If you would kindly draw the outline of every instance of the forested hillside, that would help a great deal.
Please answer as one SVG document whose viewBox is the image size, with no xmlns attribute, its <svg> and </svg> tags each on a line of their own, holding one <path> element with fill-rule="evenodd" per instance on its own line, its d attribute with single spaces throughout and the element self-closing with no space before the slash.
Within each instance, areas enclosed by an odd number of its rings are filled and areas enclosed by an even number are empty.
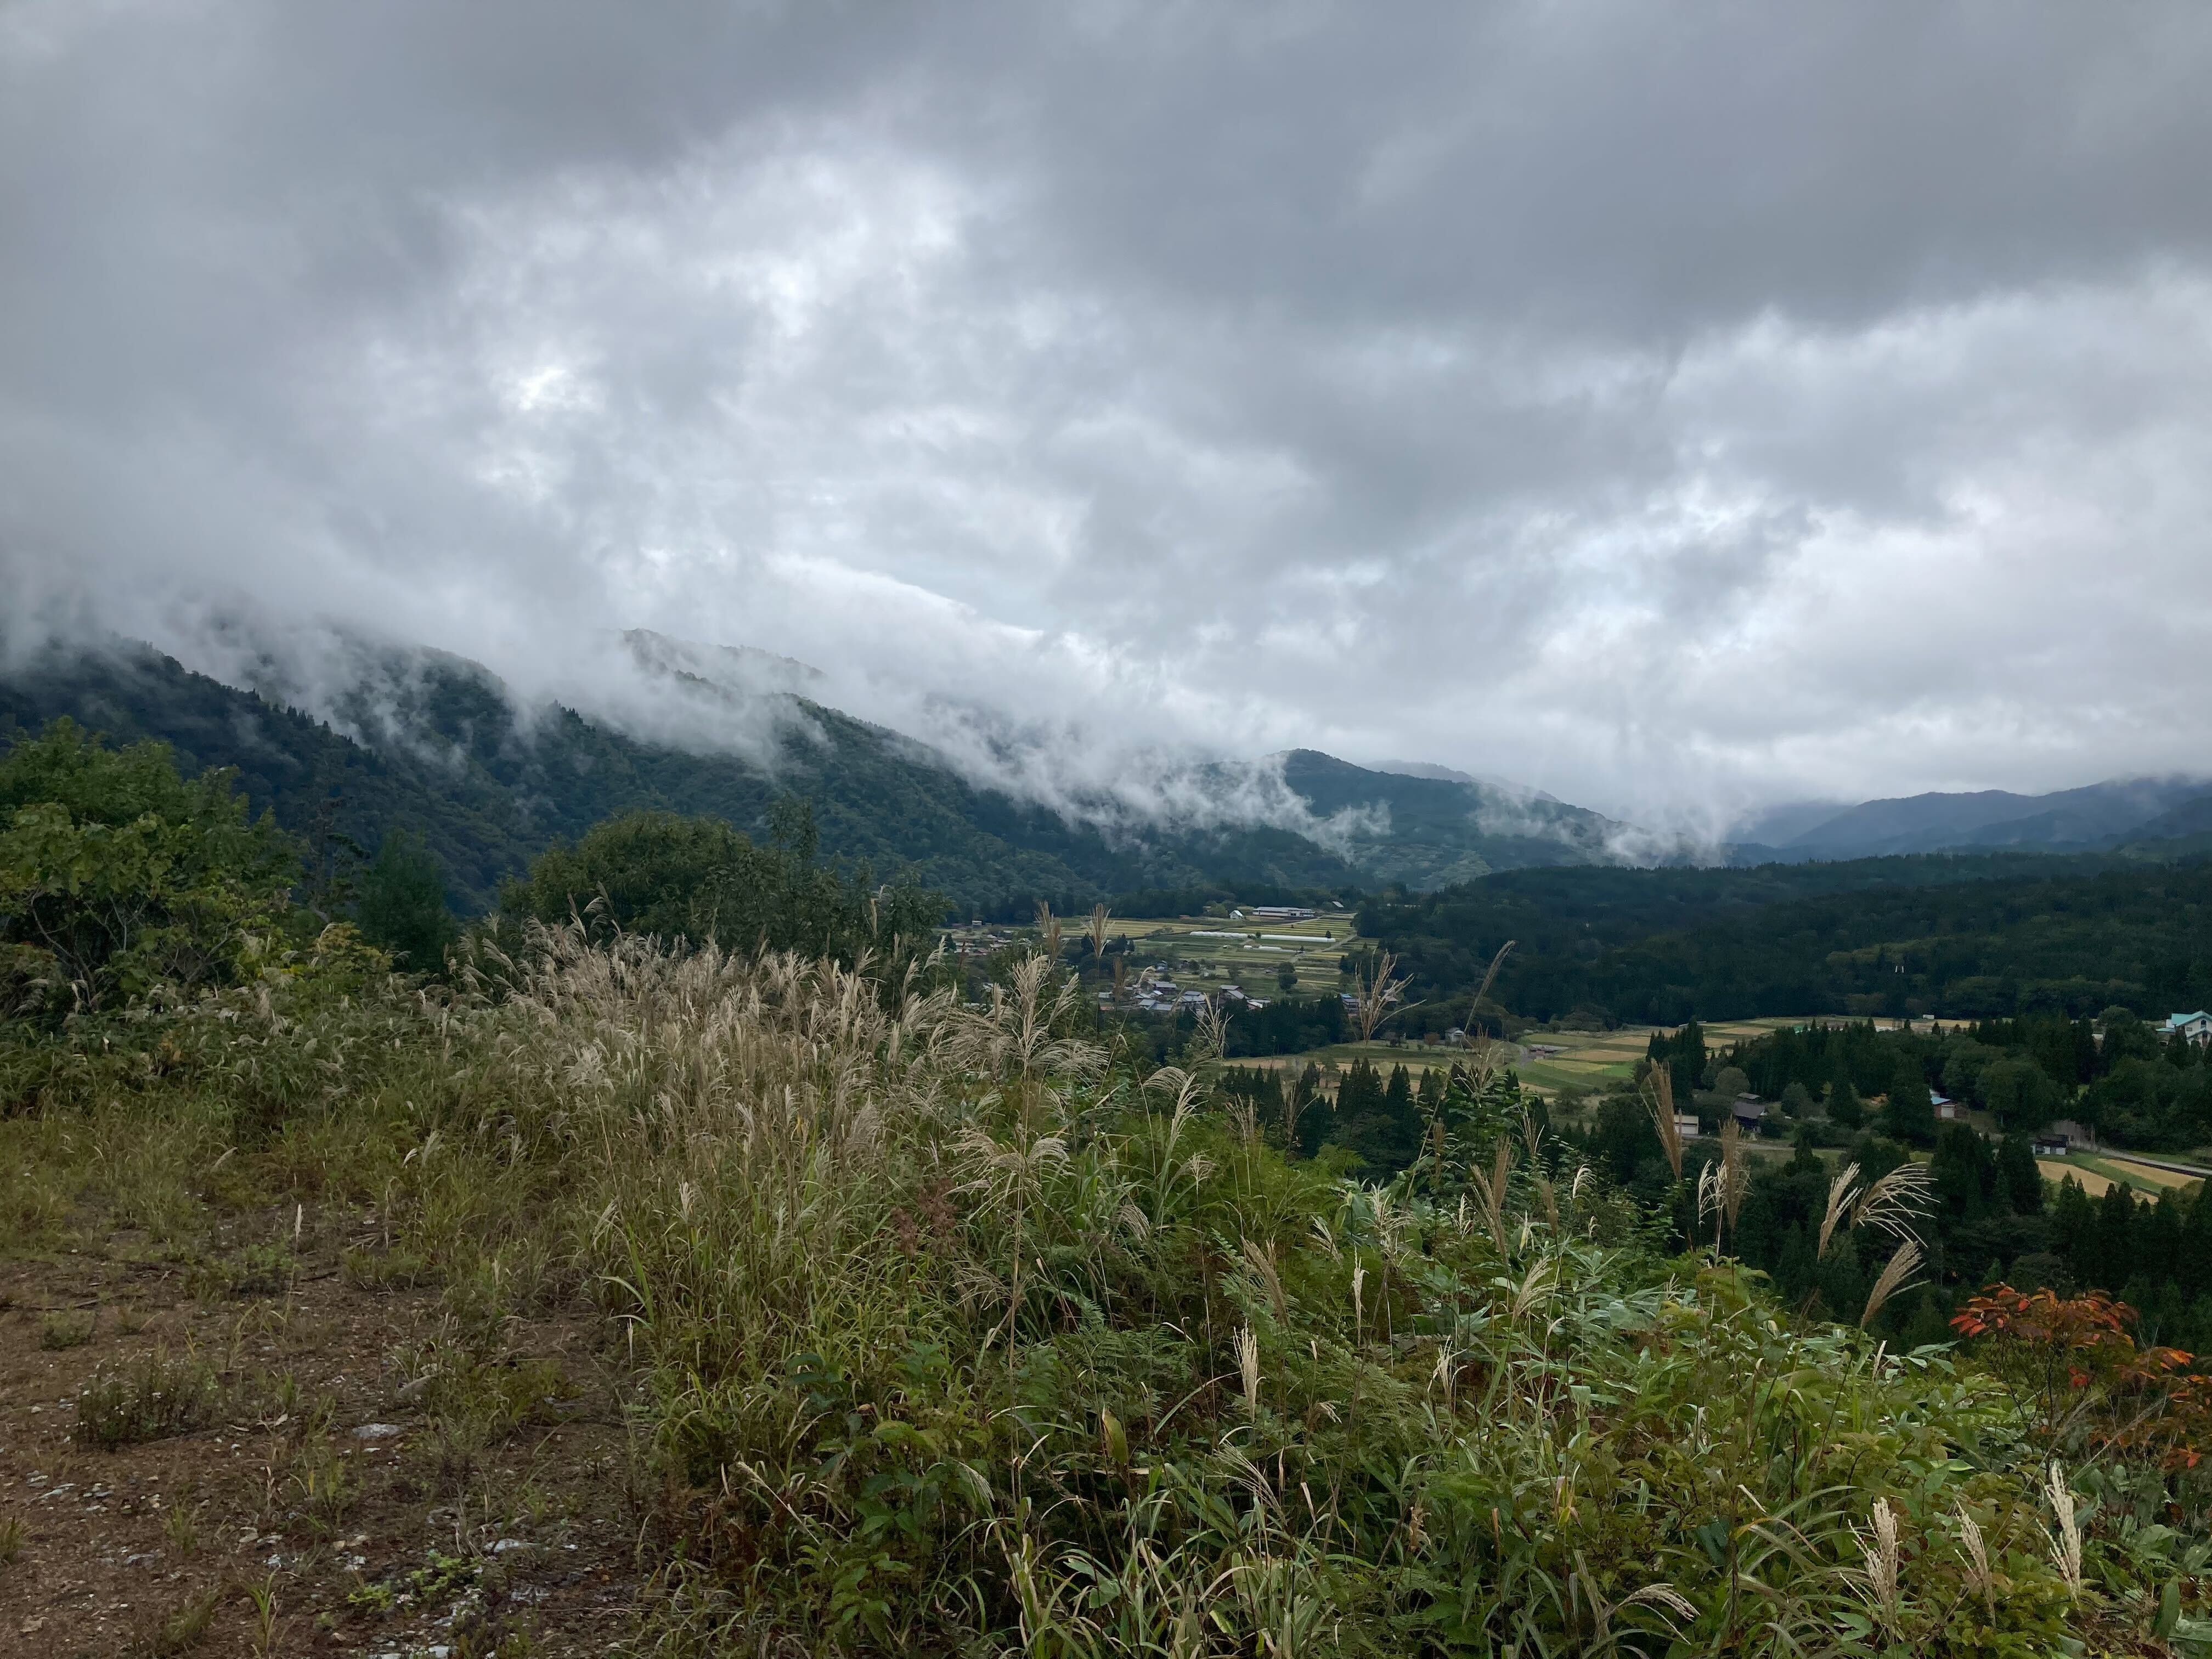
<svg viewBox="0 0 2212 1659">
<path fill-rule="evenodd" d="M 963 913 L 1018 920 L 1042 897 L 1066 910 L 1134 892 L 1234 894 L 1254 902 L 1395 882 L 1419 888 L 1502 868 L 1609 859 L 1608 837 L 1620 827 L 1588 811 L 1479 785 L 1375 772 L 1307 750 L 1283 757 L 1283 778 L 1322 825 L 1314 836 L 1251 822 L 1204 829 L 1123 822 L 1110 830 L 971 782 L 902 735 L 793 695 L 763 692 L 783 714 L 771 764 L 641 739 L 560 707 L 519 708 L 497 678 L 474 663 L 434 653 L 393 653 L 374 681 L 337 697 L 340 720 L 359 740 L 300 710 L 194 672 L 149 648 L 118 642 L 98 653 L 53 650 L 0 677 L 0 735 L 66 714 L 124 743 L 152 737 L 171 744 L 185 769 L 234 766 L 248 798 L 312 845 L 326 874 L 398 830 L 420 838 L 442 866 L 458 907 L 479 911 L 532 855 L 611 816 L 642 809 L 713 816 L 757 834 L 774 800 L 788 793 L 811 801 L 826 857 L 942 891 Z"/>
<path fill-rule="evenodd" d="M 1594 811 L 1541 797 L 1516 795 L 1492 785 L 1370 770 L 1315 750 L 1297 749 L 1284 757 L 1283 779 L 1321 819 L 1347 814 L 1346 854 L 1368 887 L 1397 884 L 1421 890 L 1475 878 L 1496 869 L 1620 862 L 1610 842 L 1623 827 Z"/>
<path fill-rule="evenodd" d="M 1036 896 L 1072 907 L 1129 889 L 1224 882 L 1304 889 L 1345 884 L 1353 873 L 1336 854 L 1287 831 L 1261 827 L 1109 840 L 1098 830 L 998 793 L 978 790 L 891 732 L 799 699 L 775 775 L 732 756 L 703 755 L 636 740 L 558 708 L 520 712 L 495 678 L 472 665 L 447 658 L 413 678 L 407 704 L 385 713 L 401 735 L 371 749 L 304 714 L 186 670 L 173 659 L 140 647 L 98 655 L 52 655 L 0 681 L 0 734 L 65 714 L 123 743 L 151 737 L 171 744 L 187 774 L 209 766 L 236 766 L 244 793 L 328 860 L 350 844 L 372 852 L 393 829 L 419 836 L 441 863 L 458 907 L 481 910 L 536 852 L 622 812 L 650 809 L 716 817 L 757 835 L 778 797 L 795 793 L 813 803 L 823 854 L 941 891 L 963 909 L 1020 916 Z"/>
<path fill-rule="evenodd" d="M 2212 864 L 2139 862 L 2118 857 L 1929 856 L 1737 870 L 1617 871 L 1595 868 L 1510 872 L 1431 895 L 1371 900 L 1360 912 L 1359 932 L 1395 951 L 1414 978 L 1414 994 L 1432 1000 L 1474 984 L 1499 946 L 1516 940 L 1493 994 L 1506 1011 L 1536 1021 L 1574 1016 L 1666 1024 L 1781 1013 L 1936 1013 L 1953 1019 L 2056 1012 L 2087 1016 L 2117 1003 L 2148 1015 L 2212 1003 Z"/>
</svg>

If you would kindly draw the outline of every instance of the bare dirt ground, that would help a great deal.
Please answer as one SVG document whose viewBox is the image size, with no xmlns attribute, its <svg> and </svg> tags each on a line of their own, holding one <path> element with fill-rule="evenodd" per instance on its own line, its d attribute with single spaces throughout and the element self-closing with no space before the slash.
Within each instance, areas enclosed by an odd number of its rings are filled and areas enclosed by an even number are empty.
<svg viewBox="0 0 2212 1659">
<path fill-rule="evenodd" d="M 556 1656 L 603 1654 L 630 1630 L 641 1586 L 633 1559 L 638 1522 L 617 1385 L 580 1328 L 510 1322 L 476 1382 L 508 1382 L 500 1412 L 441 1399 L 433 1384 L 441 1315 L 432 1292 L 380 1290 L 339 1265 L 339 1249 L 287 1254 L 272 1273 L 268 1246 L 228 1261 L 161 1262 L 126 1235 L 105 1250 L 0 1263 L 0 1653 L 45 1659 L 137 1655 Z M 200 1376 L 198 1425 L 111 1449 L 82 1443 L 79 1396 L 109 1378 Z"/>
</svg>

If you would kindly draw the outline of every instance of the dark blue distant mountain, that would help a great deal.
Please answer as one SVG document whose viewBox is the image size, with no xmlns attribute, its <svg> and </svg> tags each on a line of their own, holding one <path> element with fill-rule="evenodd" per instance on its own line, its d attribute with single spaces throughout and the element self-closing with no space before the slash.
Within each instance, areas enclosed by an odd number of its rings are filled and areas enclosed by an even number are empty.
<svg viewBox="0 0 2212 1659">
<path fill-rule="evenodd" d="M 2102 849 L 2153 833 L 2145 827 L 2212 788 L 2206 780 L 2177 776 L 2117 780 L 2033 797 L 1995 790 L 1880 799 L 1823 811 L 1809 805 L 1778 809 L 1745 822 L 1741 838 L 1783 860 L 1839 860 L 1957 850 L 2081 851 Z"/>
</svg>

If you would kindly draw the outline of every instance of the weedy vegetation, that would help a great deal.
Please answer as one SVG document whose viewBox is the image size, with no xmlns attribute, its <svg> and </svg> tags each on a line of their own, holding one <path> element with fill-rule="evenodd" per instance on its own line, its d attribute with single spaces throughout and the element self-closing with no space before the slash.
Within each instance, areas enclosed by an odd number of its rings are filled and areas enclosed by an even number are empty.
<svg viewBox="0 0 2212 1659">
<path fill-rule="evenodd" d="M 2203 1651 L 2208 1528 L 2192 1364 L 2125 1342 L 2126 1310 L 1991 1303 L 1955 1344 L 1894 1353 L 1863 1330 L 1785 1309 L 1727 1254 L 1743 1189 L 1739 1148 L 1675 1196 L 1694 1243 L 1590 1170 L 1498 1063 L 1462 1067 L 1409 1170 L 1383 1186 L 1352 1182 L 1209 1092 L 1218 1023 L 1168 1067 L 1117 1054 L 1087 997 L 1043 954 L 1012 963 L 978 1002 L 909 949 L 824 957 L 664 942 L 592 919 L 482 935 L 444 986 L 398 978 L 343 927 L 255 957 L 255 971 L 195 992 L 17 1021 L 0 1038 L 0 1244 L 48 1249 L 89 1215 L 188 1247 L 219 1218 L 349 1209 L 374 1237 L 344 1259 L 355 1282 L 435 1286 L 436 1334 L 392 1356 L 394 1401 L 425 1420 L 455 1492 L 485 1445 L 567 1408 L 558 1374 L 514 1346 L 519 1327 L 550 1313 L 591 1321 L 627 1384 L 636 1547 L 652 1579 L 629 1645 L 636 1653 L 1028 1653 L 1045 1656 L 2090 1654 Z M 240 1408 L 199 1356 L 160 1351 L 100 1375 L 76 1401 L 76 1438 L 94 1449 L 182 1432 Z M 1892 1254 L 1877 1299 L 1914 1275 L 1910 1178 L 1860 1190 L 1845 1172 L 1821 1238 L 1874 1228 Z M 271 1488 L 339 1531 L 355 1491 L 315 1419 Z M 212 1293 L 263 1296 L 290 1271 L 280 1239 Z M 271 1651 L 284 1627 L 274 1583 L 249 1583 L 252 1641 Z M 434 1588 L 410 1579 L 362 1587 L 371 1613 Z"/>
<path fill-rule="evenodd" d="M 94 1333 L 94 1321 L 89 1313 L 58 1311 L 47 1314 L 40 1322 L 40 1346 L 46 1351 L 60 1351 L 81 1346 L 89 1341 Z"/>
<path fill-rule="evenodd" d="M 1455 1091 L 1421 1162 L 1388 1187 L 1361 1187 L 1271 1146 L 1263 1126 L 1211 1104 L 1201 1054 L 1141 1078 L 1102 1046 L 1072 986 L 1040 955 L 970 1006 L 915 965 L 891 988 L 856 965 L 672 946 L 577 925 L 535 928 L 520 955 L 479 954 L 450 996 L 349 969 L 165 1013 L 138 1033 L 181 1056 L 158 1074 L 135 1071 L 136 1048 L 20 1041 L 7 1056 L 14 1093 L 36 1102 L 0 1131 L 67 1206 L 100 1199 L 181 1212 L 188 1195 L 147 1190 L 167 1176 L 204 1191 L 226 1147 L 238 1180 L 353 1197 L 411 1263 L 434 1263 L 447 1312 L 438 1339 L 402 1357 L 405 1395 L 430 1417 L 461 1480 L 472 1449 L 562 1404 L 554 1375 L 506 1351 L 512 1316 L 585 1305 L 635 1377 L 639 1536 L 657 1577 L 636 1639 L 642 1651 L 708 1654 L 779 1638 L 823 1651 L 1643 1653 L 2036 1652 L 2192 1638 L 2204 1494 L 2188 1460 L 2113 1437 L 2084 1389 L 2056 1409 L 2033 1358 L 1887 1352 L 1855 1328 L 1797 1322 L 1725 1256 L 1730 1176 L 1710 1176 L 1699 1251 L 1664 1254 L 1656 1227 L 1527 1113 L 1508 1073 Z M 210 1421 L 222 1389 L 198 1357 L 160 1352 L 100 1377 L 76 1403 L 80 1440 L 123 1445 Z M 284 1476 L 327 1528 L 342 1524 L 350 1494 L 338 1462 L 310 1441 Z M 151 1122 L 188 1125 L 210 1156 L 126 1170 L 101 1153 Z M 1847 1180 L 1831 1225 L 1902 1228 L 1908 1194 L 1857 1196 Z M 2139 1365 L 2112 1383 L 2157 1415 Z"/>
<path fill-rule="evenodd" d="M 223 1393 L 214 1367 L 196 1355 L 172 1356 L 165 1347 L 158 1347 L 135 1364 L 100 1372 L 78 1396 L 71 1437 L 84 1446 L 112 1449 L 191 1432 L 211 1422 L 222 1405 Z"/>
</svg>

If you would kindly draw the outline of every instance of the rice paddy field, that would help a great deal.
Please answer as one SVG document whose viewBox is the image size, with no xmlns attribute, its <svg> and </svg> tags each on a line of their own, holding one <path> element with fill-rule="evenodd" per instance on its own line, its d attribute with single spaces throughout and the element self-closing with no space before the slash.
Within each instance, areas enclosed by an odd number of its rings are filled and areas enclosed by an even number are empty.
<svg viewBox="0 0 2212 1659">
<path fill-rule="evenodd" d="M 1242 917 L 1109 917 L 1106 927 L 1110 939 L 1131 941 L 1131 971 L 1152 968 L 1205 986 L 1237 984 L 1255 996 L 1273 996 L 1281 991 L 1277 977 L 1286 964 L 1297 976 L 1296 994 L 1310 996 L 1340 989 L 1341 957 L 1355 943 L 1352 913 L 1340 910 L 1298 921 Z M 978 954 L 1034 936 L 1032 928 L 976 924 L 945 930 L 954 948 Z M 1060 919 L 1067 936 L 1084 933 L 1088 919 L 1078 914 Z"/>
<path fill-rule="evenodd" d="M 1340 957 L 1354 944 L 1352 914 L 1340 911 L 1296 922 L 1249 918 L 1109 918 L 1108 927 L 1114 939 L 1131 939 L 1135 968 L 1153 967 L 1195 977 L 1199 983 L 1237 984 L 1255 995 L 1268 996 L 1279 992 L 1278 975 L 1286 964 L 1297 975 L 1296 994 L 1310 996 L 1339 989 Z M 1079 917 L 1069 921 L 1071 932 L 1081 924 Z"/>
<path fill-rule="evenodd" d="M 2091 1198 L 2100 1196 L 2116 1184 L 2130 1187 L 2141 1195 L 2154 1200 L 2167 1189 L 2185 1193 L 2198 1187 L 2204 1177 L 2200 1174 L 2156 1166 L 2112 1152 L 2076 1152 L 2063 1158 L 2039 1158 L 2037 1165 L 2045 1176 L 2054 1182 L 2072 1177 Z"/>
<path fill-rule="evenodd" d="M 1518 1040 L 1516 1068 L 1525 1089 L 1552 1097 L 1568 1087 L 1601 1088 L 1607 1082 L 1632 1077 L 1657 1027 L 1634 1026 L 1603 1032 L 1529 1032 Z M 1241 1062 L 1271 1067 L 1303 1066 L 1310 1061 L 1341 1069 L 1362 1057 L 1382 1067 L 1402 1063 L 1413 1072 L 1450 1066 L 1455 1052 L 1445 1046 L 1389 1040 L 1387 1035 L 1370 1042 L 1347 1042 L 1298 1054 Z M 1707 1025 L 1707 1042 L 1717 1048 L 1755 1037 L 1771 1030 L 1804 1023 L 1793 1016 Z"/>
</svg>

